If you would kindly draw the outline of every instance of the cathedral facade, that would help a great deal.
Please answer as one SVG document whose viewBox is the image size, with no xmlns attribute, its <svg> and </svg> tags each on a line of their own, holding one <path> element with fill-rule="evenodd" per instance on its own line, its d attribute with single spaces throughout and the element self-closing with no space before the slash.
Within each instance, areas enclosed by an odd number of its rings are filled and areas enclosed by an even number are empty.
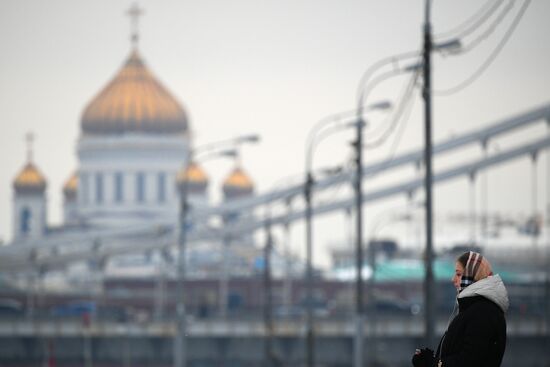
<svg viewBox="0 0 550 367">
<path fill-rule="evenodd" d="M 186 187 L 188 200 L 193 208 L 209 206 L 208 183 L 208 175 L 197 162 L 188 162 L 190 150 L 190 124 L 184 107 L 155 77 L 145 63 L 135 43 L 128 57 L 114 77 L 84 108 L 80 122 L 80 135 L 77 142 L 78 167 L 68 178 L 63 188 L 63 225 L 54 229 L 47 223 L 47 176 L 33 163 L 31 147 L 26 163 L 13 182 L 14 195 L 13 216 L 13 244 L 50 238 L 62 238 L 63 234 L 80 235 L 84 238 L 90 230 L 127 230 L 131 236 L 132 228 L 152 227 L 157 224 L 177 225 L 181 205 L 180 201 L 182 186 Z M 226 201 L 254 194 L 254 183 L 237 163 L 221 186 Z M 232 219 L 227 217 L 223 222 L 230 223 Z"/>
</svg>

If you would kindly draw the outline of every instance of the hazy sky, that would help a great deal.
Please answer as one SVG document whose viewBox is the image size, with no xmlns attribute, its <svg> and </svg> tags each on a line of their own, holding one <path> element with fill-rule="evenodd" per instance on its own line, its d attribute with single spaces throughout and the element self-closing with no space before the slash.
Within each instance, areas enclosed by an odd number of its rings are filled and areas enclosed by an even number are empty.
<svg viewBox="0 0 550 367">
<path fill-rule="evenodd" d="M 266 191 L 283 177 L 302 172 L 304 163 L 304 145 L 309 129 L 320 119 L 329 114 L 353 108 L 359 79 L 367 68 L 382 57 L 420 48 L 424 1 L 416 0 L 317 0 L 139 1 L 146 14 L 140 19 L 140 50 L 148 66 L 186 108 L 197 144 L 254 132 L 261 134 L 262 144 L 243 148 L 242 164 L 256 182 L 258 191 Z M 24 134 L 30 130 L 36 134 L 35 161 L 48 180 L 49 219 L 53 225 L 61 221 L 61 186 L 77 166 L 75 153 L 81 114 L 85 106 L 113 76 L 130 53 L 130 21 L 125 14 L 131 1 L 3 0 L 0 4 L 0 195 L 0 239 L 11 239 L 12 181 L 25 162 Z M 550 1 L 533 0 L 511 38 L 493 64 L 471 86 L 451 96 L 434 98 L 434 137 L 436 141 L 550 102 L 550 42 Z M 503 35 L 524 1 L 516 2 L 501 25 L 484 41 L 469 53 L 458 56 L 434 56 L 434 89 L 444 89 L 469 77 L 486 59 Z M 491 171 L 491 190 L 496 193 L 489 198 L 490 209 L 528 212 L 531 206 L 528 159 L 523 159 Z M 476 0 L 435 0 L 433 8 L 433 28 L 436 35 L 451 30 L 474 14 L 488 2 Z M 465 179 L 436 189 L 436 211 L 467 210 L 467 186 Z M 314 161 L 323 166 L 341 163 L 350 155 L 346 143 L 352 136 L 342 133 L 321 143 Z M 422 104 L 417 92 L 415 105 L 399 145 L 399 151 L 422 146 Z M 345 239 L 342 218 L 319 220 L 321 245 Z M 206 168 L 211 176 L 211 193 L 214 201 L 218 200 L 220 183 L 232 166 L 227 163 L 208 163 Z M 381 85 L 374 98 L 397 99 L 400 81 Z M 539 170 L 541 208 L 544 197 L 544 170 Z M 543 125 L 523 133 L 532 137 L 546 132 Z M 367 159 L 384 156 L 388 150 L 384 148 L 367 154 Z M 295 244 L 299 247 L 303 236 L 298 225 Z M 373 209 L 373 214 L 389 204 L 379 203 Z M 510 142 L 504 139 L 498 143 L 502 147 Z M 473 40 L 479 31 L 465 40 Z"/>
</svg>

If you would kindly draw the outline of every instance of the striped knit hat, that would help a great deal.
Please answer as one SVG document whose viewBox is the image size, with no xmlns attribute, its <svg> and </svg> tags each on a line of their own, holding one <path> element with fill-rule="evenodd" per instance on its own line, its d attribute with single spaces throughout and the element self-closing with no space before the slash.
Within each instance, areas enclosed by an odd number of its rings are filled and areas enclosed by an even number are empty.
<svg viewBox="0 0 550 367">
<path fill-rule="evenodd" d="M 493 274 L 491 268 L 491 264 L 480 254 L 476 252 L 470 251 L 460 256 L 459 261 L 464 267 L 464 271 L 461 278 L 460 287 L 460 291 L 475 282 Z"/>
</svg>

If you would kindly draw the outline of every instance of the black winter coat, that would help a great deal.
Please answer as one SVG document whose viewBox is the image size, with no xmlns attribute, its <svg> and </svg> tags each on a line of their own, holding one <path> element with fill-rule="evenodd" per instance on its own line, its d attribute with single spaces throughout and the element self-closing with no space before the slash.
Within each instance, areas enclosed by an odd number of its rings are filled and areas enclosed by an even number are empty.
<svg viewBox="0 0 550 367">
<path fill-rule="evenodd" d="M 458 298 L 459 312 L 450 324 L 447 331 L 440 342 L 436 355 L 436 367 L 438 360 L 442 361 L 441 366 L 446 367 L 500 367 L 506 344 L 506 324 L 503 309 L 507 309 L 507 294 L 505 306 L 497 304 L 498 300 L 491 300 L 481 295 L 473 294 L 467 297 Z"/>
</svg>

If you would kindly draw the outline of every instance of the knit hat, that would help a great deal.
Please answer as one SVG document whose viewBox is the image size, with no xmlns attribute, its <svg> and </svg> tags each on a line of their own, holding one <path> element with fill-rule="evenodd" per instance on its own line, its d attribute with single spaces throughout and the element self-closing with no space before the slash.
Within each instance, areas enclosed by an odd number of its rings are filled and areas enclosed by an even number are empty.
<svg viewBox="0 0 550 367">
<path fill-rule="evenodd" d="M 463 274 L 461 278 L 460 287 L 460 291 L 475 282 L 485 278 L 493 274 L 491 266 L 487 259 L 477 252 L 469 251 L 461 256 L 458 261 L 464 266 L 464 270 Z"/>
</svg>

